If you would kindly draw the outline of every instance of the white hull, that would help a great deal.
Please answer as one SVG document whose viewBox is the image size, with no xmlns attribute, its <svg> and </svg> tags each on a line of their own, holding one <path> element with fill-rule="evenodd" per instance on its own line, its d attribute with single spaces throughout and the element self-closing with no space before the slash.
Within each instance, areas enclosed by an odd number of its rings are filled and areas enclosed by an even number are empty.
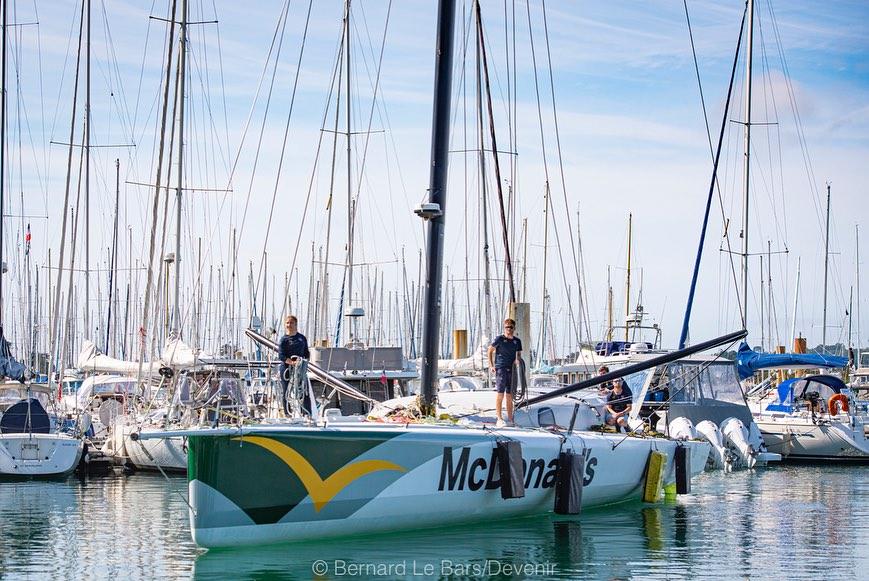
<svg viewBox="0 0 869 581">
<path fill-rule="evenodd" d="M 828 459 L 869 461 L 869 443 L 862 425 L 852 428 L 846 415 L 844 421 L 835 421 L 813 423 L 809 418 L 795 417 L 776 417 L 758 416 L 756 420 L 768 449 L 772 452 L 780 453 L 784 458 L 797 460 Z"/>
<path fill-rule="evenodd" d="M 140 430 L 134 425 L 124 425 L 124 449 L 128 459 L 137 469 L 158 471 L 162 469 L 167 472 L 182 473 L 187 472 L 187 447 L 185 438 L 179 437 L 156 439 L 132 439 L 129 435 Z"/>
<path fill-rule="evenodd" d="M 64 434 L 25 434 L 0 434 L 0 475 L 22 477 L 46 477 L 61 476 L 71 473 L 78 466 L 83 450 L 83 440 Z"/>
<path fill-rule="evenodd" d="M 640 498 L 650 451 L 666 453 L 665 484 L 674 482 L 673 457 L 677 442 L 664 439 L 646 439 L 584 432 L 565 437 L 540 430 L 508 429 L 498 431 L 447 426 L 360 424 L 327 428 L 299 427 L 255 427 L 238 430 L 203 430 L 200 436 L 190 431 L 191 453 L 190 493 L 192 534 L 196 543 L 204 548 L 292 541 L 481 521 L 552 512 L 558 452 L 586 450 L 586 470 L 581 505 L 585 508 Z M 503 500 L 492 459 L 496 438 L 521 441 L 524 463 L 525 497 Z M 330 500 L 316 504 L 312 494 L 341 472 L 366 462 L 386 463 L 397 468 L 383 468 L 352 478 Z M 275 460 L 263 447 L 314 449 L 317 453 L 301 460 Z M 702 472 L 710 446 L 705 442 L 690 442 L 693 474 Z M 367 442 L 367 449 L 352 453 L 352 460 L 330 458 L 358 442 Z M 309 467 L 317 474 L 313 493 L 297 474 Z M 294 497 L 280 495 L 294 487 L 302 492 Z M 315 468 L 331 461 L 330 468 Z"/>
</svg>

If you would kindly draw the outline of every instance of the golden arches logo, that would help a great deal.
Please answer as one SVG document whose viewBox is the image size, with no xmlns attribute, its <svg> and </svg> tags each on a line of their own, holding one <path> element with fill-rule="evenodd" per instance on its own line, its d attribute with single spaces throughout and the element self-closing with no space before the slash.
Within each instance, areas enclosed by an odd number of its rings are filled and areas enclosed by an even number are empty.
<svg viewBox="0 0 869 581">
<path fill-rule="evenodd" d="M 256 436 L 235 437 L 233 440 L 240 440 L 260 446 L 271 452 L 283 461 L 298 477 L 307 491 L 313 502 L 315 510 L 317 513 L 342 490 L 354 481 L 363 476 L 378 471 L 388 470 L 406 472 L 406 468 L 388 461 L 372 459 L 368 460 L 362 460 L 345 465 L 323 480 L 318 472 L 302 455 L 292 448 L 271 438 Z"/>
</svg>

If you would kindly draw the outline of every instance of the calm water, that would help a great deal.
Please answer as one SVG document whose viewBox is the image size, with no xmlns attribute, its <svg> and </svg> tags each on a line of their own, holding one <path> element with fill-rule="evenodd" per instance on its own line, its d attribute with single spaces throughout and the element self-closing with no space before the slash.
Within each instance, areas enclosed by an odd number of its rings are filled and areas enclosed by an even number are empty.
<svg viewBox="0 0 869 581">
<path fill-rule="evenodd" d="M 423 577 L 477 578 L 500 572 L 500 578 L 688 578 L 851 579 L 869 576 L 869 467 L 782 466 L 753 472 L 703 474 L 695 483 L 692 495 L 653 505 L 633 503 L 584 512 L 579 518 L 549 516 L 456 528 L 253 549 L 203 552 L 190 541 L 185 501 L 185 479 L 143 474 L 51 482 L 0 482 L 0 575 L 4 578 L 111 578 L 132 579 L 173 578 L 311 579 Z M 311 569 L 324 567 L 326 572 L 318 577 Z"/>
</svg>

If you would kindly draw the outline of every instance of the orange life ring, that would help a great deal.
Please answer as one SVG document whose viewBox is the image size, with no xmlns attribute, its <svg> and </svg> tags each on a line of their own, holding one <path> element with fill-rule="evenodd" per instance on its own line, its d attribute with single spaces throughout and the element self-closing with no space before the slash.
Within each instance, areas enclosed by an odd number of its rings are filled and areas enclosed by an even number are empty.
<svg viewBox="0 0 869 581">
<path fill-rule="evenodd" d="M 848 399 L 846 395 L 841 393 L 837 393 L 830 397 L 828 403 L 828 407 L 830 415 L 837 415 L 838 411 L 837 408 L 837 402 L 842 412 L 847 413 L 849 412 L 849 404 Z"/>
</svg>

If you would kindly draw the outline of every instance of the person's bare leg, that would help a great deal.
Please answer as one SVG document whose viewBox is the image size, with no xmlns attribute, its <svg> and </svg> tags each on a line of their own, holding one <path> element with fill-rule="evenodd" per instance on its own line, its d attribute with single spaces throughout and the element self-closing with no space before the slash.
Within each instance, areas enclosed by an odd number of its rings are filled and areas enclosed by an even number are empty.
<svg viewBox="0 0 869 581">
<path fill-rule="evenodd" d="M 514 403 L 513 398 L 511 393 L 508 393 L 507 396 L 506 406 L 507 414 L 507 421 L 512 423 L 514 420 Z"/>
<path fill-rule="evenodd" d="M 502 411 L 504 395 L 502 392 L 497 392 L 496 399 L 497 419 L 502 420 Z"/>
</svg>

